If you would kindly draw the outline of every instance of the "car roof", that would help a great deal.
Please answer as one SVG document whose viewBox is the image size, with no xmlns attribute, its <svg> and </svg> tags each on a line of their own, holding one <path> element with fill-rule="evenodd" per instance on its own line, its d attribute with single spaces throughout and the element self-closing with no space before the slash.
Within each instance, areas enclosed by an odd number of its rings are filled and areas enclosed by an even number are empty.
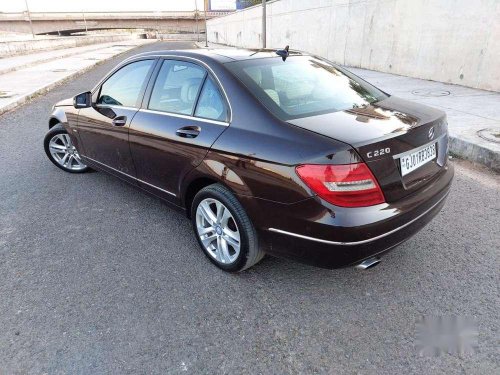
<svg viewBox="0 0 500 375">
<path fill-rule="evenodd" d="M 130 58 L 153 56 L 172 56 L 200 58 L 207 58 L 223 64 L 228 62 L 246 60 L 264 58 L 282 58 L 276 54 L 276 50 L 270 49 L 252 49 L 230 48 L 220 48 L 218 49 L 196 49 L 174 50 L 166 50 L 152 51 L 139 54 Z M 289 52 L 290 56 L 297 55 L 305 55 L 303 52 L 290 50 Z"/>
</svg>

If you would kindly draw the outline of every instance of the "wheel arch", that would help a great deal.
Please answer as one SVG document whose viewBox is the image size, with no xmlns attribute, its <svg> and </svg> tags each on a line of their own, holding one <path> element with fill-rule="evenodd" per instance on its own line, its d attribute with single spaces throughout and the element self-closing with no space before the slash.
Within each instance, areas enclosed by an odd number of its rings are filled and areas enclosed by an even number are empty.
<svg viewBox="0 0 500 375">
<path fill-rule="evenodd" d="M 222 183 L 216 179 L 212 177 L 204 176 L 199 176 L 190 181 L 186 187 L 185 191 L 183 195 L 183 205 L 186 209 L 186 214 L 188 218 L 191 218 L 191 206 L 195 196 L 202 189 L 207 186 L 217 183 Z"/>
<path fill-rule="evenodd" d="M 67 124 L 67 119 L 65 111 L 61 108 L 60 107 L 56 107 L 53 111 L 49 119 L 49 129 L 50 129 L 59 123 L 63 125 L 64 127 L 64 124 Z"/>
<path fill-rule="evenodd" d="M 51 117 L 49 120 L 49 129 L 53 128 L 56 125 L 62 122 L 57 118 L 55 117 Z"/>
<path fill-rule="evenodd" d="M 250 196 L 252 195 L 249 188 L 243 181 L 227 164 L 217 160 L 211 159 L 205 159 L 197 168 L 187 175 L 187 178 L 184 179 L 183 186 L 180 190 L 182 192 L 181 199 L 183 207 L 185 207 L 187 216 L 190 217 L 191 205 L 196 193 L 205 187 L 209 185 L 217 183 L 224 186 L 236 196 L 241 194 Z"/>
</svg>

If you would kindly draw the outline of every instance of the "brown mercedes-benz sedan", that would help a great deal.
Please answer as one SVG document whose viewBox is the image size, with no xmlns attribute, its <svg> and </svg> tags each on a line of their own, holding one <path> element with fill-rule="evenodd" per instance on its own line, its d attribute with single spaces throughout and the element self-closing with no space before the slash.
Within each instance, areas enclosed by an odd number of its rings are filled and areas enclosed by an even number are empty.
<svg viewBox="0 0 500 375">
<path fill-rule="evenodd" d="M 191 217 L 195 235 L 203 251 L 214 264 L 227 271 L 241 271 L 257 263 L 266 253 L 328 268 L 357 265 L 364 269 L 377 263 L 380 255 L 406 240 L 423 228 L 442 209 L 453 178 L 453 168 L 448 163 L 448 140 L 446 116 L 441 111 L 391 96 L 325 59 L 289 50 L 267 51 L 226 49 L 220 50 L 164 51 L 145 53 L 127 59 L 106 76 L 94 89 L 54 105 L 44 143 L 46 154 L 55 165 L 69 173 L 85 172 L 90 168 L 105 171 L 168 202 Z"/>
</svg>

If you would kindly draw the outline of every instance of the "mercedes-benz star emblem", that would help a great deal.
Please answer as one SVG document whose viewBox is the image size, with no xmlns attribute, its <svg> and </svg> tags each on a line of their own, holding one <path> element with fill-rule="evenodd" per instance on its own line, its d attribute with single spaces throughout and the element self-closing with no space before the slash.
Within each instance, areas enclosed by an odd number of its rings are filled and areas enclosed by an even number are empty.
<svg viewBox="0 0 500 375">
<path fill-rule="evenodd" d="M 428 136 L 429 140 L 432 140 L 434 136 L 434 127 L 431 127 L 428 132 Z"/>
</svg>

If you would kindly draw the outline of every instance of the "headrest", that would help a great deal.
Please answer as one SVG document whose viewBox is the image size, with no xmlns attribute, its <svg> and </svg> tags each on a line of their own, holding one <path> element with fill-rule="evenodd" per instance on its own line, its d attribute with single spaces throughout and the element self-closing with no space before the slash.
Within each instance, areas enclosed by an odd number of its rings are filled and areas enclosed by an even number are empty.
<svg viewBox="0 0 500 375">
<path fill-rule="evenodd" d="M 185 103 L 192 103 L 196 98 L 196 96 L 202 80 L 202 78 L 192 78 L 187 80 L 186 80 L 183 84 L 181 88 L 181 101 Z"/>
</svg>

